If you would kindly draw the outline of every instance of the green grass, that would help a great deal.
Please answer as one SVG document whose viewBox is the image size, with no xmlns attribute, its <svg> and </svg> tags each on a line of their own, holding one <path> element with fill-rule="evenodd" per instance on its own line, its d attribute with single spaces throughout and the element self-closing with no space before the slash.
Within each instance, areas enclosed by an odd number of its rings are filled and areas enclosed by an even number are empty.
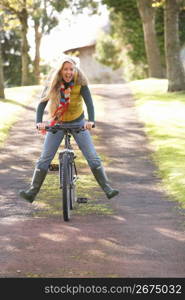
<svg viewBox="0 0 185 300">
<path fill-rule="evenodd" d="M 31 98 L 40 87 L 38 86 L 29 86 L 25 87 L 21 87 L 9 88 L 5 89 L 5 93 L 6 99 L 1 99 L 0 97 L 0 147 L 2 147 L 3 146 L 5 141 L 8 136 L 9 131 L 12 126 L 20 117 L 20 113 L 30 105 L 32 99 Z"/>
<path fill-rule="evenodd" d="M 179 206 L 184 209 L 185 207 L 185 92 L 169 93 L 167 91 L 167 80 L 148 79 L 146 80 L 142 80 L 134 81 L 129 84 L 135 96 L 137 109 L 140 120 L 145 123 L 145 130 L 153 150 L 152 158 L 157 166 L 158 170 L 157 175 L 161 177 L 163 187 L 167 192 L 171 198 L 179 202 Z"/>
<path fill-rule="evenodd" d="M 105 201 L 105 202 L 101 199 L 105 197 L 102 191 L 96 182 L 87 164 L 80 151 L 76 149 L 75 152 L 77 155 L 76 163 L 79 174 L 77 184 L 77 197 L 86 197 L 89 199 L 87 203 L 81 204 L 75 203 L 74 209 L 72 212 L 73 215 L 90 215 L 94 214 L 99 215 L 110 215 L 114 212 L 111 207 L 111 202 Z M 53 215 L 57 216 L 61 216 L 62 212 L 62 192 L 59 188 L 59 183 L 58 172 L 49 172 L 39 193 L 37 197 L 37 201 L 35 203 L 35 207 L 36 209 L 34 215 L 40 217 Z M 57 154 L 54 159 L 55 164 L 57 161 Z"/>
</svg>

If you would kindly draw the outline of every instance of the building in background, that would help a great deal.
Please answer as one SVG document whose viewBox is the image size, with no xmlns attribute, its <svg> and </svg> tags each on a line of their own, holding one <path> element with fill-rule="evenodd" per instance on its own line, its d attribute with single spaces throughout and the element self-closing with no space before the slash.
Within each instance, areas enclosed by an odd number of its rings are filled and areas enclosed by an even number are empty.
<svg viewBox="0 0 185 300">
<path fill-rule="evenodd" d="M 69 55 L 74 55 L 80 58 L 80 67 L 88 77 L 90 83 L 122 83 L 124 82 L 123 77 L 123 68 L 121 68 L 117 70 L 111 70 L 113 69 L 100 63 L 94 58 L 96 43 L 96 39 L 89 41 L 73 48 L 64 51 L 64 54 Z"/>
<path fill-rule="evenodd" d="M 49 68 L 53 69 L 57 66 L 63 55 L 74 55 L 79 57 L 81 70 L 82 69 L 89 80 L 89 83 L 123 83 L 123 72 L 124 74 L 123 68 L 116 70 L 112 70 L 112 68 L 104 65 L 98 62 L 95 58 L 95 54 L 96 42 L 99 36 L 102 31 L 108 34 L 109 30 L 109 17 L 107 9 L 106 10 L 104 6 L 103 14 L 99 15 L 94 15 L 90 16 L 83 14 L 76 16 L 70 15 L 70 26 L 65 20 L 61 18 L 61 23 L 54 29 L 50 35 L 44 36 L 41 46 L 41 54 L 43 65 L 45 65 Z M 43 74 L 43 81 L 45 77 Z"/>
</svg>

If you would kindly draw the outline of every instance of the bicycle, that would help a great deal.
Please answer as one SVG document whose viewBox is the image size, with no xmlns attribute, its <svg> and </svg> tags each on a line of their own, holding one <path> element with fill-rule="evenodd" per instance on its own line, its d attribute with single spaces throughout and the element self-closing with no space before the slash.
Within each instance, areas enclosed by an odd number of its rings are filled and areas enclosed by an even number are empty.
<svg viewBox="0 0 185 300">
<path fill-rule="evenodd" d="M 46 126 L 45 130 L 49 132 L 55 133 L 59 130 L 64 130 L 64 132 L 65 148 L 61 151 L 59 153 L 59 167 L 58 169 L 59 173 L 59 177 L 60 189 L 62 189 L 63 214 L 63 218 L 65 222 L 70 220 L 70 210 L 72 210 L 74 206 L 75 201 L 77 201 L 76 192 L 76 182 L 78 178 L 77 175 L 77 170 L 75 160 L 76 156 L 73 149 L 70 141 L 72 132 L 73 131 L 79 132 L 86 129 L 72 125 L 66 124 L 57 124 L 53 126 Z M 48 169 L 53 170 L 52 168 L 52 163 Z M 57 169 L 55 165 L 54 170 L 58 170 Z"/>
</svg>

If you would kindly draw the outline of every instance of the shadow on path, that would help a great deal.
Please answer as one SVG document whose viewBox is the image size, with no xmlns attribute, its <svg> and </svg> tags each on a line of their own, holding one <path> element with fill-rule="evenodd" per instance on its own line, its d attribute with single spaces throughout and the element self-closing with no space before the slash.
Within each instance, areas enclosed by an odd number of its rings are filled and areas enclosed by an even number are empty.
<svg viewBox="0 0 185 300">
<path fill-rule="evenodd" d="M 97 149 L 99 153 L 105 153 L 110 159 L 110 163 L 107 168 L 108 175 L 114 186 L 120 190 L 120 195 L 110 201 L 115 213 L 109 216 L 98 216 L 94 214 L 83 216 L 74 215 L 69 223 L 64 223 L 61 217 L 53 216 L 45 218 L 38 218 L 31 216 L 34 210 L 33 206 L 19 199 L 17 195 L 19 189 L 25 187 L 25 182 L 31 178 L 34 164 L 39 155 L 43 140 L 34 130 L 34 115 L 31 108 L 28 112 L 26 120 L 18 122 L 12 129 L 6 148 L 1 150 L 1 167 L 0 174 L 2 179 L 0 185 L 1 190 L 0 221 L 1 248 L 0 255 L 1 268 L 0 277 L 184 277 L 185 271 L 185 257 L 184 246 L 185 242 L 184 227 L 184 220 L 176 208 L 176 203 L 171 201 L 160 187 L 160 179 L 155 176 L 156 169 L 150 159 L 151 152 L 148 146 L 148 142 L 143 130 L 143 126 L 138 120 L 134 106 L 134 102 L 126 85 L 119 85 L 119 89 L 114 85 L 103 86 L 92 86 L 93 93 L 103 95 L 103 102 L 105 110 L 103 118 L 97 120 L 96 128 L 94 133 L 101 136 L 101 141 L 97 143 Z M 116 100 L 116 105 L 112 105 L 112 100 Z"/>
</svg>

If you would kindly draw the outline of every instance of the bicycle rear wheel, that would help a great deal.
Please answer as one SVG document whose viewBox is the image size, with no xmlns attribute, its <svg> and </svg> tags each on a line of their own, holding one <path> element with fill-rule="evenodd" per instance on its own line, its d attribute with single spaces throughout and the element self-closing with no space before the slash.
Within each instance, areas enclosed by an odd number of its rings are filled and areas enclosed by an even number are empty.
<svg viewBox="0 0 185 300">
<path fill-rule="evenodd" d="M 64 221 L 69 221 L 70 219 L 70 159 L 69 155 L 65 154 L 63 155 L 62 164 L 60 170 L 60 176 L 62 191 L 63 212 L 63 217 Z"/>
</svg>

